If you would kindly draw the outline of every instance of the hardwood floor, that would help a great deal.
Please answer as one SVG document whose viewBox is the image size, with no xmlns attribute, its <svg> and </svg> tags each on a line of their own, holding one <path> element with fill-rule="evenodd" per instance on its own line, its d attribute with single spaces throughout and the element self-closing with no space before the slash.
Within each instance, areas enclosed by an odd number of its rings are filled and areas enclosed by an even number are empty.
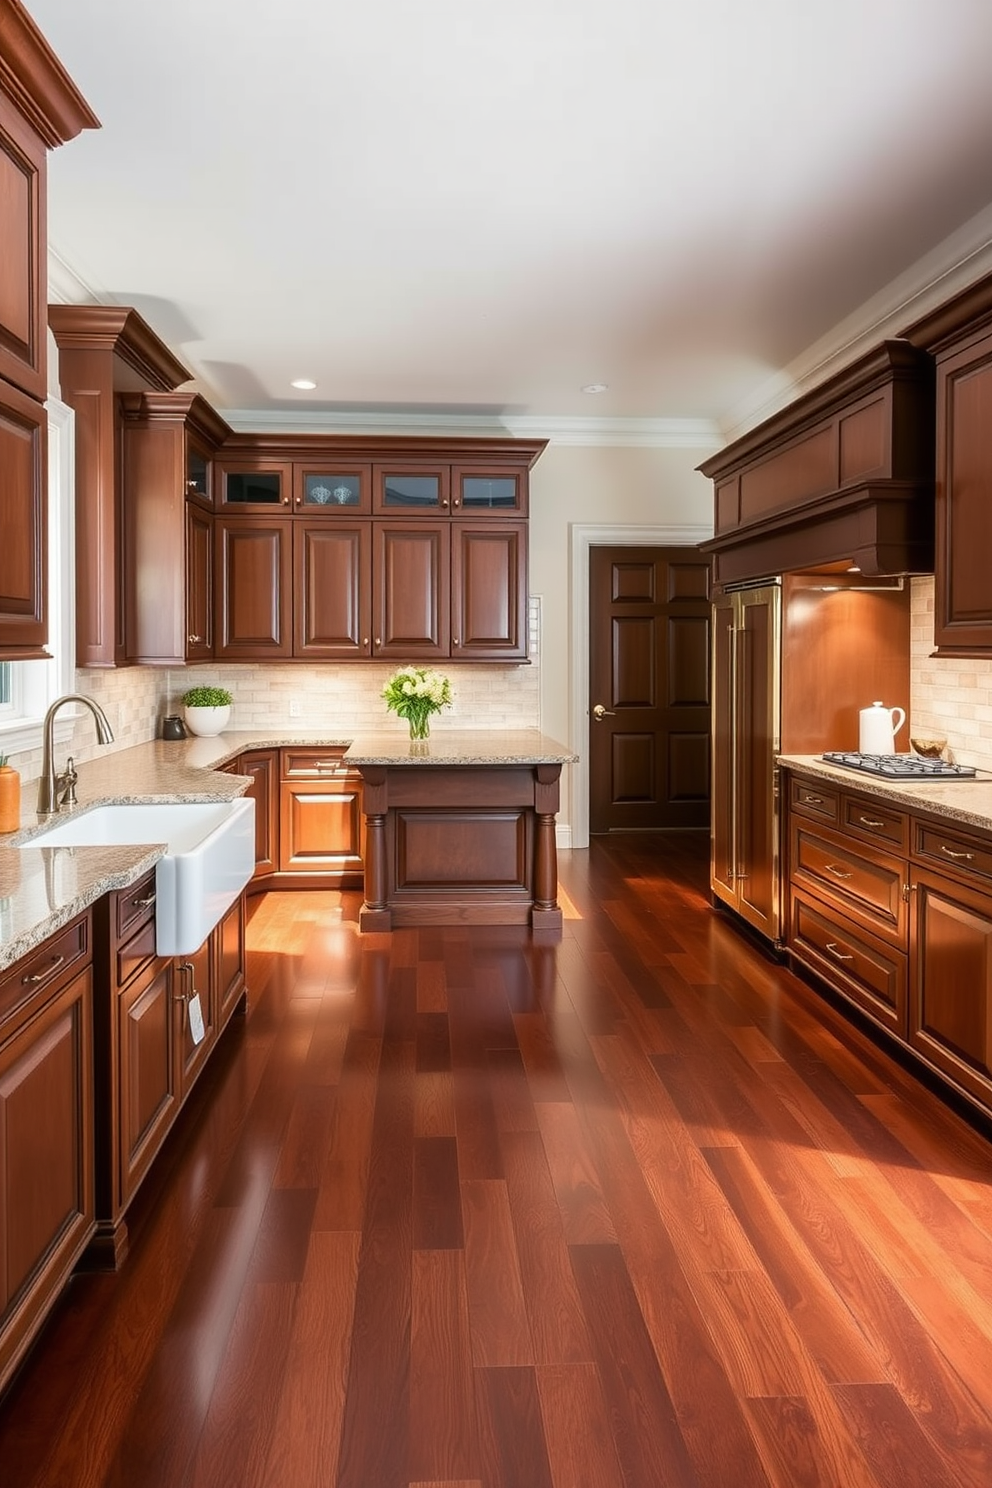
<svg viewBox="0 0 992 1488">
<path fill-rule="evenodd" d="M 77 1276 L 0 1410 L 0 1478 L 5 1488 L 698 1488 L 984 1488 L 992 1482 L 992 1147 L 787 972 L 767 960 L 708 905 L 704 837 L 676 834 L 596 839 L 588 853 L 561 854 L 565 934 L 545 945 L 519 929 L 429 929 L 359 937 L 356 896 L 284 892 L 261 901 L 249 926 L 251 1012 L 231 1029 L 142 1193 L 122 1273 Z"/>
</svg>

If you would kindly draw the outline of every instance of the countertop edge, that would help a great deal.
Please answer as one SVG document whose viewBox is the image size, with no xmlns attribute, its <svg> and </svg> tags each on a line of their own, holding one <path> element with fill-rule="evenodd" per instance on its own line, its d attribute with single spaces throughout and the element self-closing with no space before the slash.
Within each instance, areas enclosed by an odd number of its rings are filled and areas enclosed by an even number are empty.
<svg viewBox="0 0 992 1488">
<path fill-rule="evenodd" d="M 833 765 L 815 756 L 779 755 L 776 760 L 782 767 L 811 775 L 852 791 L 878 798 L 908 810 L 959 822 L 987 832 L 992 831 L 992 774 L 982 772 L 974 779 L 920 781 L 916 780 L 892 781 Z"/>
</svg>

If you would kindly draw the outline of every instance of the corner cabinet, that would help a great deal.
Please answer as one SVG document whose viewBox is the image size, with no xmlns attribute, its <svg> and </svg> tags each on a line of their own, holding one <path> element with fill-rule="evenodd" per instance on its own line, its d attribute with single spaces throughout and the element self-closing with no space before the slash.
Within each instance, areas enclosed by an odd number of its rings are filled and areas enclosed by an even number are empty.
<svg viewBox="0 0 992 1488">
<path fill-rule="evenodd" d="M 43 655 L 47 638 L 46 559 L 47 323 L 47 151 L 74 138 L 83 129 L 99 125 L 22 6 L 6 7 L 0 29 L 0 378 L 0 506 L 4 525 L 0 556 L 0 660 L 22 660 Z"/>
</svg>

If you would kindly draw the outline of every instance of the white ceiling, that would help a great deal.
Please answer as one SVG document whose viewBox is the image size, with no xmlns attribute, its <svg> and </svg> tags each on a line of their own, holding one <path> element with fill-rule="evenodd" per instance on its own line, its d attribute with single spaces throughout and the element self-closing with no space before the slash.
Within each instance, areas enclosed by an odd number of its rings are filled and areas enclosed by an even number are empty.
<svg viewBox="0 0 992 1488">
<path fill-rule="evenodd" d="M 720 420 L 725 428 L 798 357 L 992 203 L 992 4 L 984 0 L 559 0 L 281 0 L 26 0 L 32 14 L 104 126 L 55 151 L 50 166 L 50 239 L 77 297 L 136 305 L 222 410 L 248 409 Z M 292 378 L 316 379 L 316 393 L 293 392 Z M 582 394 L 586 383 L 609 383 L 603 394 Z"/>
</svg>

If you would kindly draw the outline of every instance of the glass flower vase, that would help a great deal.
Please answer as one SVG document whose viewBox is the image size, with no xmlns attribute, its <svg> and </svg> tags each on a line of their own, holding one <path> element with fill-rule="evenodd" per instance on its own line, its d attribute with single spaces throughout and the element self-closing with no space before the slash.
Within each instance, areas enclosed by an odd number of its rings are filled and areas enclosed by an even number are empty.
<svg viewBox="0 0 992 1488">
<path fill-rule="evenodd" d="M 420 715 L 409 715 L 408 720 L 411 741 L 427 740 L 430 735 L 430 715 L 425 713 Z"/>
</svg>

